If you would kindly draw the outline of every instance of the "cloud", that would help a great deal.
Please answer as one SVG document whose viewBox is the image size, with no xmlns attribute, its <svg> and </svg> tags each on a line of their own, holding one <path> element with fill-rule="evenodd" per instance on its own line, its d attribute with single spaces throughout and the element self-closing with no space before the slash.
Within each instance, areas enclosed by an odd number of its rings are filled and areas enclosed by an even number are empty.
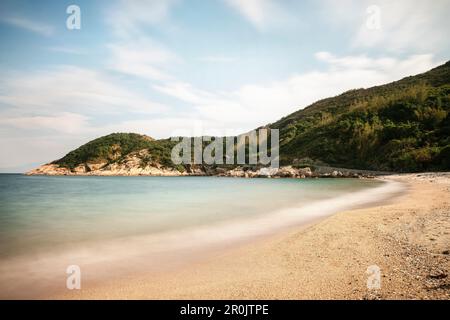
<svg viewBox="0 0 450 320">
<path fill-rule="evenodd" d="M 318 60 L 326 63 L 334 70 L 341 70 L 345 72 L 353 70 L 358 70 L 375 71 L 381 75 L 386 75 L 378 80 L 387 82 L 407 76 L 427 71 L 438 64 L 445 62 L 433 62 L 433 54 L 410 55 L 407 59 L 402 60 L 392 57 L 384 56 L 377 58 L 371 58 L 364 54 L 362 55 L 338 57 L 328 52 L 318 52 L 314 55 Z M 358 79 L 364 83 L 364 79 Z M 371 82 L 373 79 L 369 79 Z"/>
<path fill-rule="evenodd" d="M 137 120 L 137 119 L 125 121 L 102 128 L 105 133 L 116 132 L 137 132 L 157 138 L 165 138 L 177 136 L 187 136 L 216 135 L 221 136 L 238 134 L 244 132 L 245 127 L 240 128 L 235 126 L 232 128 L 227 127 L 227 123 L 220 121 L 215 121 L 202 117 L 195 113 L 150 119 Z"/>
<path fill-rule="evenodd" d="M 149 80 L 161 81 L 170 79 L 171 77 L 166 69 L 171 66 L 179 62 L 177 55 L 172 52 L 163 45 L 148 35 L 146 27 L 150 26 L 153 28 L 160 26 L 168 17 L 170 10 L 179 0 L 119 0 L 106 11 L 106 22 L 113 31 L 113 40 L 108 46 L 110 57 L 107 61 L 107 67 L 112 70 L 125 74 Z"/>
<path fill-rule="evenodd" d="M 153 88 L 161 92 L 178 99 L 193 104 L 201 104 L 206 101 L 210 101 L 218 98 L 216 94 L 193 87 L 191 84 L 179 81 L 175 82 L 170 82 L 160 85 L 154 85 Z"/>
<path fill-rule="evenodd" d="M 43 129 L 65 134 L 74 134 L 88 131 L 88 117 L 79 114 L 67 112 L 62 112 L 64 113 L 47 116 L 28 116 L 5 118 L 0 119 L 0 124 L 5 125 L 9 125 L 24 130 L 36 130 Z"/>
<path fill-rule="evenodd" d="M 225 56 L 221 55 L 210 55 L 212 56 L 208 56 L 200 58 L 199 60 L 204 62 L 213 63 L 225 63 L 236 62 L 238 59 L 234 57 Z"/>
<path fill-rule="evenodd" d="M 29 31 L 45 36 L 50 36 L 54 34 L 54 29 L 52 26 L 39 22 L 38 22 L 21 17 L 3 17 L 0 21 L 13 26 Z"/>
<path fill-rule="evenodd" d="M 290 20 L 287 13 L 278 5 L 276 1 L 270 0 L 225 0 L 225 3 L 235 10 L 245 18 L 257 28 L 257 29 L 262 30 L 266 29 L 268 25 L 274 24 L 274 23 L 282 21 Z"/>
<path fill-rule="evenodd" d="M 160 24 L 167 19 L 171 8 L 179 2 L 178 0 L 119 0 L 116 4 L 112 5 L 106 13 L 106 22 L 112 29 L 116 36 L 123 37 L 129 37 L 132 35 L 141 34 L 141 28 L 144 26 Z"/>
<path fill-rule="evenodd" d="M 27 112 L 31 113 L 48 114 L 64 112 L 75 112 L 85 114 L 104 114 L 139 113 L 153 114 L 167 111 L 167 107 L 152 101 L 140 94 L 127 89 L 123 86 L 116 84 L 103 72 L 72 66 L 60 66 L 47 70 L 34 72 L 30 74 L 19 73 L 4 74 L 0 81 L 0 105 L 17 113 Z"/>
<path fill-rule="evenodd" d="M 384 45 L 389 49 L 394 50 L 401 50 L 405 48 L 411 47 L 424 50 L 431 50 L 447 39 L 450 26 L 448 19 L 447 14 L 450 10 L 450 2 L 438 0 L 432 1 L 417 1 L 402 0 L 398 1 L 379 1 L 379 5 L 381 15 L 380 30 L 371 30 L 363 25 L 359 30 L 354 40 L 354 46 L 373 47 Z"/>
<path fill-rule="evenodd" d="M 176 55 L 154 41 L 147 37 L 137 39 L 124 41 L 108 45 L 110 50 L 111 56 L 108 66 L 112 70 L 126 74 L 135 76 L 151 80 L 166 80 L 171 78 L 169 74 L 164 69 L 169 63 L 173 64 L 178 62 Z"/>
<path fill-rule="evenodd" d="M 403 60 L 388 57 L 372 58 L 364 55 L 337 57 L 330 53 L 320 52 L 315 55 L 326 67 L 324 71 L 313 71 L 301 74 L 294 74 L 284 80 L 263 85 L 245 85 L 233 91 L 223 93 L 211 92 L 196 88 L 186 83 L 176 83 L 153 86 L 156 90 L 193 105 L 195 110 L 192 114 L 206 123 L 221 123 L 220 127 L 229 129 L 242 128 L 248 130 L 274 121 L 292 112 L 305 107 L 314 102 L 323 98 L 337 95 L 350 89 L 380 85 L 429 70 L 440 63 L 433 60 L 433 55 L 413 55 Z"/>
<path fill-rule="evenodd" d="M 143 119 L 163 113 L 167 114 L 168 107 L 152 101 L 145 96 L 115 83 L 114 78 L 102 72 L 71 66 L 60 66 L 49 70 L 37 71 L 30 74 L 22 73 L 3 73 L 0 79 L 0 147 L 3 151 L 0 161 L 0 168 L 13 168 L 26 163 L 44 163 L 61 157 L 68 151 L 100 135 L 111 133 L 113 129 L 126 129 L 133 132 L 140 129 L 122 125 L 123 119 L 132 118 Z M 147 128 L 150 133 L 152 128 Z M 116 123 L 113 127 L 110 123 Z"/>
<path fill-rule="evenodd" d="M 424 52 L 430 52 L 449 45 L 448 34 L 450 27 L 450 22 L 447 14 L 450 10 L 450 2 L 446 0 L 427 1 L 423 0 L 412 1 L 408 0 L 379 0 L 375 2 L 368 0 L 346 0 L 338 1 L 329 0 L 322 3 L 326 13 L 337 27 L 344 25 L 355 30 L 351 40 L 352 48 L 382 48 L 386 51 L 397 52 L 416 50 Z M 368 28 L 368 20 L 374 17 L 375 12 L 367 9 L 374 6 L 379 9 L 379 28 Z"/>
</svg>

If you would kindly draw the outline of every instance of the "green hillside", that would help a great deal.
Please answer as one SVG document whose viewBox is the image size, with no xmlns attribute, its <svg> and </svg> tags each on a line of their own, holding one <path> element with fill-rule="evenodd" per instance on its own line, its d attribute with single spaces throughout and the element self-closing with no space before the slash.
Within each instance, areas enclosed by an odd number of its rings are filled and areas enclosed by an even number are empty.
<svg viewBox="0 0 450 320">
<path fill-rule="evenodd" d="M 335 97 L 324 99 L 285 117 L 267 127 L 280 130 L 280 148 L 281 164 L 313 164 L 324 163 L 331 166 L 375 170 L 404 172 L 434 170 L 450 170 L 450 61 L 446 64 L 422 74 L 405 78 L 392 83 L 367 89 L 352 90 Z M 69 153 L 61 159 L 54 162 L 64 167 L 74 168 L 79 164 L 89 162 L 113 162 L 120 161 L 129 154 L 144 149 L 149 149 L 151 161 L 159 163 L 167 167 L 173 166 L 170 159 L 171 149 L 176 143 L 169 140 L 155 140 L 147 136 L 130 133 L 113 133 L 90 142 Z"/>
<path fill-rule="evenodd" d="M 145 149 L 149 150 L 151 155 L 151 161 L 157 162 L 167 166 L 172 166 L 171 160 L 171 149 L 176 143 L 169 140 L 154 140 L 153 138 L 143 135 L 132 133 L 112 133 L 112 134 L 95 139 L 70 152 L 61 159 L 52 162 L 64 167 L 73 168 L 82 163 L 91 163 L 106 162 L 110 163 L 119 162 L 129 154 L 135 152 Z"/>
<path fill-rule="evenodd" d="M 283 164 L 307 158 L 326 163 L 333 166 L 388 171 L 401 171 L 450 170 L 450 61 L 443 65 L 423 74 L 407 78 L 385 85 L 364 89 L 351 90 L 336 97 L 321 100 L 304 109 L 287 116 L 268 127 L 280 129 L 280 152 Z"/>
</svg>

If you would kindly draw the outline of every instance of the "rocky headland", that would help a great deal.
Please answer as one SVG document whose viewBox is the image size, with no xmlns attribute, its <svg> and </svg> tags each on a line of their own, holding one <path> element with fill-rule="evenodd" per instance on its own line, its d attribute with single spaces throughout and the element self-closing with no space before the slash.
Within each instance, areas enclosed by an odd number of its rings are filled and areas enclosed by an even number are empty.
<svg viewBox="0 0 450 320">
<path fill-rule="evenodd" d="M 175 168 L 160 166 L 162 165 L 142 165 L 142 161 L 138 156 L 127 156 L 124 162 L 111 164 L 105 163 L 83 163 L 72 169 L 53 163 L 43 165 L 26 173 L 27 175 L 72 176 L 213 176 L 228 177 L 251 178 L 297 178 L 301 179 L 310 178 L 371 178 L 381 173 L 360 170 L 343 169 L 328 167 L 313 168 L 309 167 L 284 166 L 277 168 L 238 166 L 232 168 L 215 166 L 197 165 L 187 166 L 185 170 L 180 171 Z"/>
</svg>

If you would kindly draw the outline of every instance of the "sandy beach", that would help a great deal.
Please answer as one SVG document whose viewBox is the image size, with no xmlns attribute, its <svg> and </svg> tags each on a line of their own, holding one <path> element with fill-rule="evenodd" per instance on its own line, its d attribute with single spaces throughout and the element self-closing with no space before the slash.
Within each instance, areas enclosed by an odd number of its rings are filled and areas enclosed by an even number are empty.
<svg viewBox="0 0 450 320">
<path fill-rule="evenodd" d="M 96 286 L 85 286 L 80 290 L 69 291 L 65 294 L 50 298 L 75 299 L 450 299 L 450 174 L 429 173 L 389 176 L 382 179 L 401 181 L 407 185 L 407 192 L 388 202 L 366 208 L 341 212 L 316 223 L 217 253 L 203 261 L 193 263 L 183 269 L 135 276 Z M 374 265 L 379 266 L 381 273 L 381 289 L 367 289 L 367 268 Z"/>
</svg>

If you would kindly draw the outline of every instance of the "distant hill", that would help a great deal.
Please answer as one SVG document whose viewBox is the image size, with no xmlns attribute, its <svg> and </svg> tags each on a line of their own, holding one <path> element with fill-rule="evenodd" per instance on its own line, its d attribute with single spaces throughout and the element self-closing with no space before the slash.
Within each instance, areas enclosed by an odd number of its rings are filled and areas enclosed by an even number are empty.
<svg viewBox="0 0 450 320">
<path fill-rule="evenodd" d="M 119 161 L 128 154 L 144 149 L 151 150 L 154 160 L 168 165 L 172 165 L 170 161 L 170 153 L 171 145 L 165 148 L 166 140 L 156 140 L 148 136 L 134 133 L 114 133 L 101 137 L 91 141 L 70 152 L 61 159 L 52 162 L 64 167 L 73 168 L 83 163 L 96 163 L 105 162 L 110 163 Z"/>
<path fill-rule="evenodd" d="M 443 65 L 422 74 L 405 78 L 395 82 L 366 89 L 350 90 L 338 96 L 321 100 L 303 109 L 293 113 L 266 127 L 280 130 L 280 156 L 282 165 L 326 165 L 338 167 L 385 171 L 407 172 L 450 169 L 450 61 Z M 147 136 L 131 133 L 114 133 L 89 142 L 51 164 L 71 170 L 96 170 L 128 161 L 128 167 L 134 165 L 168 168 L 181 172 L 187 169 L 182 166 L 174 166 L 171 160 L 171 149 L 176 143 L 169 139 L 155 140 Z"/>
</svg>

